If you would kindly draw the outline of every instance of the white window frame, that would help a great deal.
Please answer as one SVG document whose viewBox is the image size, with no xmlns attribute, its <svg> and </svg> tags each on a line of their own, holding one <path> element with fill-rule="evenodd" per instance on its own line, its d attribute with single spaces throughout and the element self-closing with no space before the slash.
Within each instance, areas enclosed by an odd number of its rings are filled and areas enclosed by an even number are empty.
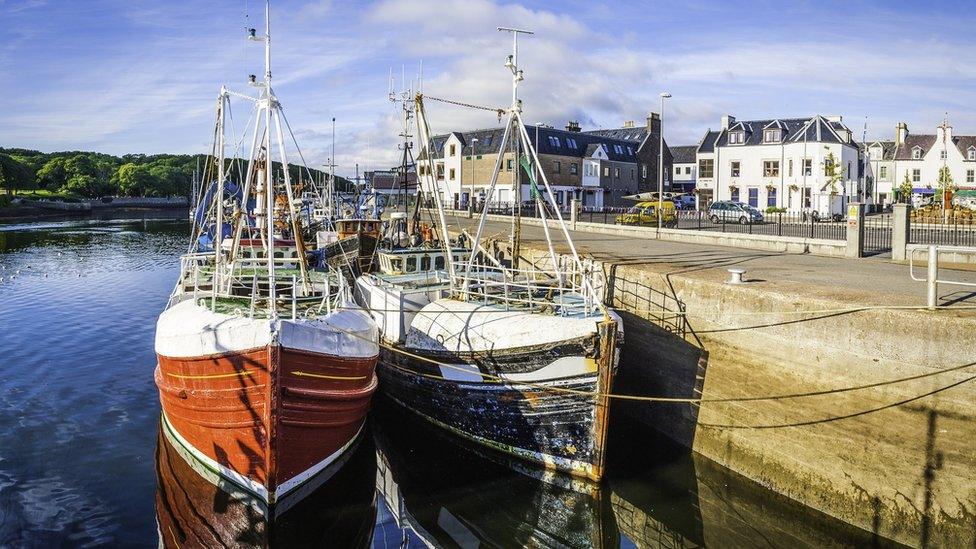
<svg viewBox="0 0 976 549">
<path fill-rule="evenodd" d="M 915 183 L 920 183 L 921 181 L 921 169 L 916 168 L 912 170 L 912 182 Z"/>
</svg>

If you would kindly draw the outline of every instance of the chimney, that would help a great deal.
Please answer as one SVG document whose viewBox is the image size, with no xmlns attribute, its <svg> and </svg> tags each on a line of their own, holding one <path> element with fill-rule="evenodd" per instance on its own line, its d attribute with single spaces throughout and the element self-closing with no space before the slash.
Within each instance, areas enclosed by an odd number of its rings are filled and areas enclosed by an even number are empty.
<svg viewBox="0 0 976 549">
<path fill-rule="evenodd" d="M 622 122 L 624 123 L 622 127 L 627 129 L 631 129 L 635 127 L 635 125 L 634 121 L 630 120 Z"/>
<path fill-rule="evenodd" d="M 843 122 L 843 117 L 840 115 L 829 115 L 825 117 L 829 122 L 835 122 L 839 123 Z"/>
<path fill-rule="evenodd" d="M 937 137 L 940 142 L 944 139 L 950 143 L 952 139 L 952 126 L 947 123 L 948 122 L 943 122 L 938 128 L 938 132 Z"/>
<path fill-rule="evenodd" d="M 895 139 L 895 145 L 898 146 L 904 145 L 908 135 L 908 128 L 907 123 L 903 122 L 899 122 L 896 126 Z"/>
<path fill-rule="evenodd" d="M 647 118 L 647 129 L 649 134 L 658 135 L 660 134 L 661 122 L 660 115 L 652 111 Z"/>
<path fill-rule="evenodd" d="M 731 115 L 724 115 L 721 120 L 722 124 L 722 130 L 728 130 L 730 126 L 735 123 L 735 117 Z"/>
<path fill-rule="evenodd" d="M 565 127 L 566 131 L 573 132 L 579 132 L 582 130 L 578 121 L 569 121 Z"/>
</svg>

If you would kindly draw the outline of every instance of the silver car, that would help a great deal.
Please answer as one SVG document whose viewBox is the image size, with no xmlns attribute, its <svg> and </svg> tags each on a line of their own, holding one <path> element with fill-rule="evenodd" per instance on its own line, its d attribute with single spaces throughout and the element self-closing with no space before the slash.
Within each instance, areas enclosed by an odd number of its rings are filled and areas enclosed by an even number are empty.
<svg viewBox="0 0 976 549">
<path fill-rule="evenodd" d="M 764 220 L 763 214 L 756 208 L 742 202 L 724 201 L 715 202 L 709 207 L 708 212 L 709 219 L 714 223 L 727 222 L 736 222 L 741 224 L 762 223 Z"/>
</svg>

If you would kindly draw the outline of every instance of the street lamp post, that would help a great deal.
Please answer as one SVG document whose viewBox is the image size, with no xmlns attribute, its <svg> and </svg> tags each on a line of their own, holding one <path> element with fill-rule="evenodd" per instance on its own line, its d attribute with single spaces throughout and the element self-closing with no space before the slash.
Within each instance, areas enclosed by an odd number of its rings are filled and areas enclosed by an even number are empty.
<svg viewBox="0 0 976 549">
<path fill-rule="evenodd" d="M 671 98 L 671 94 L 667 92 L 660 93 L 661 105 L 661 119 L 659 137 L 659 147 L 658 192 L 658 206 L 657 210 L 658 228 L 661 229 L 663 224 L 663 183 L 664 179 L 663 150 L 664 141 L 663 139 L 664 117 L 664 107 L 665 99 Z"/>
<path fill-rule="evenodd" d="M 473 212 L 474 186 L 474 165 L 475 145 L 479 140 L 476 138 L 472 138 L 471 143 L 471 158 L 470 162 L 471 174 L 470 173 L 471 180 L 469 187 L 468 212 L 468 218 L 472 218 Z"/>
</svg>

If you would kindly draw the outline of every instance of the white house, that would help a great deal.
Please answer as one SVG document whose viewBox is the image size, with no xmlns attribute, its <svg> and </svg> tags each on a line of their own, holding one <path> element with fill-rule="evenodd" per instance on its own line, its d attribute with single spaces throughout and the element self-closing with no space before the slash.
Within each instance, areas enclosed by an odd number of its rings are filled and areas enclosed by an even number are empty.
<svg viewBox="0 0 976 549">
<path fill-rule="evenodd" d="M 873 142 L 867 146 L 868 177 L 874 183 L 872 191 L 876 203 L 887 204 L 896 201 L 896 192 L 907 177 L 912 187 L 913 202 L 917 204 L 927 200 L 937 193 L 940 170 L 945 166 L 951 175 L 953 185 L 961 190 L 976 190 L 976 135 L 954 135 L 952 126 L 946 121 L 937 127 L 935 134 L 910 134 L 906 122 L 896 124 L 894 140 Z"/>
<path fill-rule="evenodd" d="M 854 142 L 851 130 L 845 126 L 839 116 L 826 117 L 817 115 L 811 118 L 793 118 L 740 121 L 731 116 L 723 116 L 721 130 L 707 132 L 698 147 L 696 154 L 698 169 L 696 185 L 700 204 L 704 208 L 713 201 L 728 200 L 745 202 L 758 208 L 779 207 L 795 212 L 814 210 L 822 214 L 841 214 L 846 203 L 859 198 L 860 158 L 859 145 Z M 839 178 L 832 182 L 829 174 L 833 174 Z"/>
<path fill-rule="evenodd" d="M 675 192 L 693 192 L 696 186 L 697 164 L 696 159 L 697 145 L 689 145 L 687 146 L 679 146 L 669 147 L 672 156 L 673 170 L 673 174 L 671 190 Z"/>
</svg>

